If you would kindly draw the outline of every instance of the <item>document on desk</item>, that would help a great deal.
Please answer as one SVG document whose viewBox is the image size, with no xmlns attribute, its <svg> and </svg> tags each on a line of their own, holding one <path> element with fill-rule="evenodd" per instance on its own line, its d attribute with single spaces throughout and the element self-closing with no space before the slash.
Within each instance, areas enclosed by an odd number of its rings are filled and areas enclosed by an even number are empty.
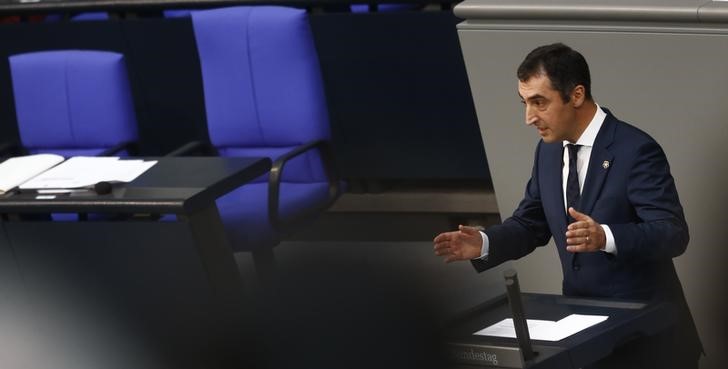
<svg viewBox="0 0 728 369">
<path fill-rule="evenodd" d="M 537 320 L 527 319 L 527 323 L 529 331 L 529 335 L 531 339 L 547 341 L 559 341 L 592 326 L 607 320 L 609 316 L 572 314 L 558 321 Z M 508 318 L 474 333 L 474 335 L 491 336 L 512 338 L 516 338 L 515 328 L 512 319 Z"/>
<path fill-rule="evenodd" d="M 36 154 L 32 155 L 13 157 L 6 160 L 0 164 L 0 194 L 4 194 L 5 192 L 9 191 L 32 178 L 60 163 L 64 160 L 63 156 L 52 154 Z"/>
<path fill-rule="evenodd" d="M 91 187 L 100 182 L 130 182 L 157 163 L 155 161 L 133 160 L 121 160 L 117 157 L 73 157 L 20 185 L 19 189 L 67 189 Z"/>
</svg>

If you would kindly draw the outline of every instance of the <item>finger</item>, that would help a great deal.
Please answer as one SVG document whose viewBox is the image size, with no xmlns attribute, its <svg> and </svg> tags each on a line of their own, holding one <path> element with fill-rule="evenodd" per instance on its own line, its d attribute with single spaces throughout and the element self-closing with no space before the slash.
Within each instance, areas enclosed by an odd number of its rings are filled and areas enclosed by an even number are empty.
<svg viewBox="0 0 728 369">
<path fill-rule="evenodd" d="M 569 245 L 582 245 L 586 244 L 586 237 L 571 237 L 566 239 L 566 244 Z"/>
<path fill-rule="evenodd" d="M 450 243 L 449 241 L 445 241 L 443 242 L 439 242 L 434 245 L 434 250 L 436 251 L 440 251 L 446 249 L 450 247 Z"/>
<path fill-rule="evenodd" d="M 570 230 L 574 230 L 581 229 L 589 227 L 588 226 L 587 222 L 581 221 L 576 221 L 568 225 L 567 229 Z"/>
<path fill-rule="evenodd" d="M 438 235 L 434 238 L 433 242 L 436 243 L 447 241 L 451 238 L 451 236 L 452 232 L 445 232 Z"/>
<path fill-rule="evenodd" d="M 579 212 L 572 207 L 569 207 L 568 211 L 572 218 L 573 218 L 577 221 L 587 221 L 591 219 L 588 215 Z"/>
<path fill-rule="evenodd" d="M 567 228 L 569 230 L 573 230 L 587 228 L 589 227 L 592 220 L 587 216 L 587 220 L 577 220 L 569 224 Z"/>
<path fill-rule="evenodd" d="M 480 229 L 476 227 L 467 226 L 461 225 L 459 225 L 459 230 L 463 233 L 470 236 L 475 236 L 479 235 Z"/>
<path fill-rule="evenodd" d="M 591 233 L 588 228 L 575 228 L 567 231 L 564 235 L 565 235 L 567 239 L 571 238 L 580 237 L 584 237 L 584 238 L 588 237 Z"/>
<path fill-rule="evenodd" d="M 585 228 L 579 228 L 581 229 L 571 230 L 567 231 L 565 234 L 567 241 L 572 240 L 572 241 L 576 240 L 580 243 L 587 243 L 593 238 L 592 235 L 591 229 Z"/>
<path fill-rule="evenodd" d="M 567 246 L 566 249 L 569 252 L 576 253 L 583 252 L 587 251 L 586 247 L 585 247 L 582 245 L 575 245 L 571 246 Z"/>
<path fill-rule="evenodd" d="M 568 230 L 565 234 L 566 238 L 568 239 L 570 238 L 581 237 L 583 238 L 590 237 L 591 233 L 590 229 L 588 228 L 573 228 L 575 229 Z"/>
</svg>

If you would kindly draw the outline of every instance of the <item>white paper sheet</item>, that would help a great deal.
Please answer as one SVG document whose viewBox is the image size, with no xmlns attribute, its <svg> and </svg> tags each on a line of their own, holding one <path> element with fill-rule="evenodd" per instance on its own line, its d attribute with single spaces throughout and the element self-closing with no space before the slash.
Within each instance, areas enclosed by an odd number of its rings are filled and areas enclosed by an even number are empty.
<svg viewBox="0 0 728 369">
<path fill-rule="evenodd" d="M 12 189 L 56 165 L 64 160 L 63 156 L 52 154 L 37 154 L 35 155 L 13 157 L 6 160 L 0 164 L 0 195 Z"/>
<path fill-rule="evenodd" d="M 527 323 L 529 330 L 529 335 L 531 339 L 547 341 L 558 341 L 606 320 L 609 316 L 572 314 L 558 321 L 536 320 L 527 319 Z M 492 336 L 501 337 L 516 338 L 515 330 L 512 319 L 508 318 L 474 333 L 474 335 Z"/>
<path fill-rule="evenodd" d="M 130 182 L 157 163 L 154 161 L 132 160 L 121 160 L 117 157 L 74 157 L 20 185 L 20 189 L 67 189 L 91 187 L 100 182 Z"/>
</svg>

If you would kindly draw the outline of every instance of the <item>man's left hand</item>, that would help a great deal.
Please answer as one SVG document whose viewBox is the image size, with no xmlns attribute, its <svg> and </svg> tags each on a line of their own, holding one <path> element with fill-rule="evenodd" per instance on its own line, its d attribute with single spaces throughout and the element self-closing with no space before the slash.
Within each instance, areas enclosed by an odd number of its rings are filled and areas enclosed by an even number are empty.
<svg viewBox="0 0 728 369">
<path fill-rule="evenodd" d="M 594 252 L 603 250 L 606 244 L 606 236 L 604 230 L 601 225 L 585 214 L 581 213 L 570 207 L 568 210 L 570 215 L 575 221 L 568 226 L 566 234 L 566 250 L 570 252 Z"/>
</svg>

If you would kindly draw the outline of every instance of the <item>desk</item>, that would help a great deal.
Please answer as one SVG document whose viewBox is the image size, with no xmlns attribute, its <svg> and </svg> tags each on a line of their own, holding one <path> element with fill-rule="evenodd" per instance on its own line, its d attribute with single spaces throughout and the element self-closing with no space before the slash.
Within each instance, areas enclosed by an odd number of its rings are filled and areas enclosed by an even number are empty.
<svg viewBox="0 0 728 369">
<path fill-rule="evenodd" d="M 79 356 L 89 367 L 172 367 L 181 362 L 225 367 L 218 360 L 228 360 L 234 344 L 241 354 L 246 353 L 247 338 L 240 335 L 251 331 L 248 323 L 252 309 L 226 238 L 214 200 L 228 192 L 266 172 L 272 163 L 268 159 L 206 157 L 202 158 L 158 158 L 159 162 L 132 183 L 116 187 L 107 195 L 88 194 L 63 196 L 50 200 L 36 200 L 34 194 L 11 194 L 0 197 L 1 228 L 0 243 L 0 322 L 26 322 L 16 330 L 34 337 L 23 351 L 9 353 L 11 362 L 18 366 L 41 367 L 38 356 L 48 355 L 53 367 L 70 368 L 78 365 Z M 76 222 L 59 222 L 23 219 L 29 214 L 52 212 L 123 213 L 175 213 L 178 221 L 163 222 L 133 218 L 118 221 L 105 220 Z M 94 348 L 81 351 L 67 366 L 62 359 L 72 357 L 74 350 L 91 342 Z M 34 347 L 42 342 L 57 348 L 55 353 Z M 11 330 L 0 334 L 2 343 Z"/>
<path fill-rule="evenodd" d="M 551 368 L 555 369 L 580 368 L 608 355 L 613 349 L 628 341 L 641 335 L 652 335 L 669 327 L 675 320 L 674 311 L 669 303 L 649 304 L 638 302 L 598 299 L 576 298 L 554 295 L 526 293 L 522 295 L 527 319 L 538 319 L 556 321 L 571 314 L 606 315 L 610 317 L 605 321 L 557 342 L 537 341 L 532 339 L 534 351 L 539 353 L 533 361 L 522 366 L 513 359 L 521 356 L 516 339 L 472 335 L 472 333 L 512 316 L 505 294 L 488 302 L 453 322 L 448 341 L 457 343 L 448 347 L 451 354 L 459 356 L 458 362 L 468 361 L 474 365 L 503 368 L 517 368 L 521 367 L 542 369 Z M 456 368 L 468 368 L 464 365 Z"/>
<path fill-rule="evenodd" d="M 17 214 L 63 212 L 126 213 L 172 213 L 180 215 L 189 215 L 200 211 L 214 203 L 215 199 L 248 182 L 269 170 L 271 165 L 270 159 L 205 157 L 166 157 L 162 158 L 147 158 L 159 162 L 132 182 L 121 186 L 115 186 L 110 194 L 100 195 L 93 193 L 77 193 L 66 196 L 59 195 L 55 200 L 37 200 L 34 193 L 8 194 L 0 196 L 0 214 Z"/>
</svg>

